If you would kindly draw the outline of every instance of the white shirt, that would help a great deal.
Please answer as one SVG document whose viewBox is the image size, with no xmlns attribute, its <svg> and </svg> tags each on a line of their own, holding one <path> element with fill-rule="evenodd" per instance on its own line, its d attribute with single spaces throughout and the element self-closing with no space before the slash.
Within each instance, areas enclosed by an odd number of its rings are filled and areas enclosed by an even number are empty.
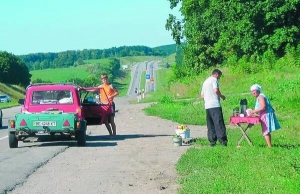
<svg viewBox="0 0 300 194">
<path fill-rule="evenodd" d="M 204 82 L 202 86 L 201 95 L 205 96 L 204 97 L 205 107 L 205 109 L 207 109 L 219 107 L 221 107 L 220 98 L 217 94 L 216 95 L 215 89 L 219 88 L 218 80 L 216 77 L 210 76 L 212 77 L 207 78 Z"/>
</svg>

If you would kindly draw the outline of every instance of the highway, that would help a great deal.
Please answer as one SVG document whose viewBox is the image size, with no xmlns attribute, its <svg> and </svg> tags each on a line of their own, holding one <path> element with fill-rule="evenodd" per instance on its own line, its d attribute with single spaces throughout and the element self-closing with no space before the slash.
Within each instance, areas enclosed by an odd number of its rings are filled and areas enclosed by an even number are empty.
<svg viewBox="0 0 300 194">
<path fill-rule="evenodd" d="M 150 75 L 150 78 L 153 78 L 154 82 L 150 82 L 150 80 L 147 81 L 145 87 L 145 92 L 154 91 L 156 90 L 156 76 L 155 72 L 158 68 L 158 61 L 144 61 L 146 62 L 141 62 L 136 64 L 132 67 L 131 76 L 132 77 L 129 89 L 127 94 L 130 96 L 134 96 L 136 95 L 135 90 L 137 88 L 139 89 L 140 87 L 141 79 L 145 79 L 146 81 L 146 77 L 142 78 L 141 76 L 143 71 Z"/>
</svg>

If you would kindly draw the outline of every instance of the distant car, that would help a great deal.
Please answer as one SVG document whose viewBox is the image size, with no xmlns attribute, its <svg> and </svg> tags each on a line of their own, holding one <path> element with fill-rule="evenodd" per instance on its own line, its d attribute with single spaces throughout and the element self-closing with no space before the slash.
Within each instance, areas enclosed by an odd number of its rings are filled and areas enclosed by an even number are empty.
<svg viewBox="0 0 300 194">
<path fill-rule="evenodd" d="M 0 102 L 2 103 L 6 102 L 10 102 L 11 100 L 9 96 L 7 95 L 2 95 L 4 94 L 0 95 Z"/>
</svg>

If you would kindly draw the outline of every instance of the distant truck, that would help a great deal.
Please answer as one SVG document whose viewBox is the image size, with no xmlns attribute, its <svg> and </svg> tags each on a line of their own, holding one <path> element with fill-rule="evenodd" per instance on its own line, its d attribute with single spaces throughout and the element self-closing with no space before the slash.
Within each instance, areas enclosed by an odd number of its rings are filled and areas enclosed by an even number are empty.
<svg viewBox="0 0 300 194">
<path fill-rule="evenodd" d="M 111 104 L 101 104 L 99 98 L 97 99 L 100 89 L 97 89 L 96 92 L 90 92 L 85 89 L 72 84 L 33 84 L 27 87 L 26 92 L 25 99 L 20 99 L 18 103 L 22 104 L 21 112 L 16 114 L 14 119 L 9 120 L 8 126 L 9 146 L 11 148 L 18 148 L 18 141 L 29 142 L 41 141 L 45 136 L 50 137 L 50 141 L 60 140 L 62 136 L 70 140 L 75 139 L 78 146 L 86 146 L 86 133 L 87 125 L 102 124 L 108 115 L 112 114 L 112 109 Z"/>
</svg>

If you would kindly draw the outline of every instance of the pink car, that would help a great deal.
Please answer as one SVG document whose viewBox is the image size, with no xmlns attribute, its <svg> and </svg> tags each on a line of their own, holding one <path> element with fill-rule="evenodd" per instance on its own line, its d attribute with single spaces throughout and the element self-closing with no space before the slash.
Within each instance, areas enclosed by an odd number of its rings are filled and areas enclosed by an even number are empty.
<svg viewBox="0 0 300 194">
<path fill-rule="evenodd" d="M 22 104 L 21 113 L 17 113 L 14 119 L 10 120 L 8 128 L 9 134 L 9 144 L 10 148 L 14 148 L 18 147 L 18 141 L 26 142 L 29 137 L 36 139 L 33 141 L 38 141 L 47 134 L 51 136 L 68 136 L 77 140 L 79 146 L 86 146 L 86 129 L 87 125 L 98 124 L 102 124 L 105 118 L 112 113 L 112 109 L 111 104 L 101 104 L 99 98 L 97 98 L 100 88 L 89 89 L 79 88 L 72 84 L 34 84 L 27 87 L 25 99 L 20 99 L 18 103 Z M 53 138 L 51 139 L 55 140 L 58 138 Z"/>
<path fill-rule="evenodd" d="M 57 111 L 63 113 L 72 113 L 76 114 L 79 120 L 87 120 L 87 125 L 92 124 L 103 124 L 105 117 L 112 113 L 112 110 L 110 104 L 100 104 L 99 93 L 100 89 L 95 87 L 87 88 L 82 88 L 78 89 L 76 85 L 55 84 L 51 85 L 47 84 L 47 85 L 41 84 L 43 85 L 37 85 L 27 88 L 26 93 L 26 97 L 24 100 L 20 100 L 20 103 L 23 104 L 21 111 L 23 113 L 38 113 L 50 111 Z"/>
</svg>

